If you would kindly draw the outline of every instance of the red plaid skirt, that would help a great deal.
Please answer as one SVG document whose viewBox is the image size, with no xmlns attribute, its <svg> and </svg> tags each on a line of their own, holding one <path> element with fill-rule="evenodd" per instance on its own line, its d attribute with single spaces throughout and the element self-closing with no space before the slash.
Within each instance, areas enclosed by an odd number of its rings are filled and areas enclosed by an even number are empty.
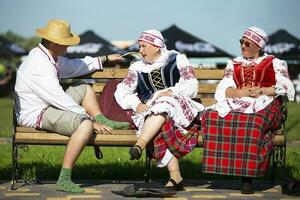
<svg viewBox="0 0 300 200">
<path fill-rule="evenodd" d="M 153 159 L 159 160 L 163 158 L 167 149 L 177 158 L 180 158 L 192 151 L 197 144 L 198 143 L 198 139 L 200 127 L 200 122 L 196 124 L 196 123 L 191 124 L 187 129 L 188 133 L 184 134 L 174 126 L 174 121 L 172 120 L 167 120 L 165 124 L 163 126 L 161 130 L 162 130 L 153 140 L 147 147 L 147 151 L 148 155 L 151 155 Z"/>
<path fill-rule="evenodd" d="M 239 176 L 258 177 L 264 175 L 268 167 L 272 151 L 273 151 L 273 139 L 275 134 L 274 130 L 278 129 L 282 120 L 281 109 L 282 103 L 277 99 L 276 99 L 264 109 L 257 113 L 247 114 L 232 112 L 227 115 L 223 118 L 220 117 L 216 111 L 208 111 L 203 114 L 202 119 L 202 130 L 204 139 L 204 143 L 202 163 L 202 168 L 203 172 L 210 173 Z"/>
</svg>

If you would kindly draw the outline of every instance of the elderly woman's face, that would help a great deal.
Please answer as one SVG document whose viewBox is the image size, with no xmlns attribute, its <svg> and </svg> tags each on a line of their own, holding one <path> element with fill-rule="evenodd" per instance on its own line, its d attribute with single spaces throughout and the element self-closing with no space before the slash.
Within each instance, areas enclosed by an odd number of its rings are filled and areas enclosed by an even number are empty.
<svg viewBox="0 0 300 200">
<path fill-rule="evenodd" d="M 147 62 L 153 62 L 157 60 L 161 53 L 160 52 L 160 48 L 150 44 L 143 41 L 138 41 L 140 50 L 139 51 L 142 56 L 144 61 Z"/>
<path fill-rule="evenodd" d="M 260 47 L 256 44 L 247 38 L 243 37 L 240 41 L 241 48 L 242 54 L 245 58 L 255 58 L 259 57 L 259 55 Z"/>
</svg>

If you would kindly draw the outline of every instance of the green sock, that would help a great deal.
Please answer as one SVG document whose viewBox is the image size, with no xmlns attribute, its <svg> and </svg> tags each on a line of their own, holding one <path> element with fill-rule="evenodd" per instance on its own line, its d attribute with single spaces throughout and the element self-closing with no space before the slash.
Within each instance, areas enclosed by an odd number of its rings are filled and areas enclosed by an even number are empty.
<svg viewBox="0 0 300 200">
<path fill-rule="evenodd" d="M 95 117 L 96 122 L 98 122 L 105 125 L 110 127 L 114 129 L 129 129 L 130 127 L 130 123 L 126 122 L 123 122 L 113 121 L 107 118 L 103 115 L 100 114 Z"/>
<path fill-rule="evenodd" d="M 56 190 L 61 191 L 75 193 L 83 193 L 84 191 L 84 189 L 80 188 L 78 185 L 74 184 L 71 180 L 71 176 L 72 170 L 70 169 L 62 168 L 60 174 L 59 178 L 56 184 Z"/>
</svg>

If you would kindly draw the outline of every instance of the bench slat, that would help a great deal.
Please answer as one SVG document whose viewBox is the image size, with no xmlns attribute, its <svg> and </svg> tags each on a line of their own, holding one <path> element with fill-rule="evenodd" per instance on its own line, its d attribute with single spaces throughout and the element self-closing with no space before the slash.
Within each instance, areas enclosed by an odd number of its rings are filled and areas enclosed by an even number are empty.
<svg viewBox="0 0 300 200">
<path fill-rule="evenodd" d="M 199 83 L 198 89 L 198 93 L 207 94 L 214 94 L 217 86 L 217 84 L 211 84 L 201 83 L 200 85 Z M 92 86 L 95 92 L 97 93 L 101 93 L 103 90 L 106 83 L 94 83 Z"/>
<path fill-rule="evenodd" d="M 50 145 L 51 144 L 55 145 L 56 144 L 65 144 L 69 141 L 69 137 L 61 135 L 56 133 L 44 132 L 18 132 L 16 133 L 15 142 L 17 144 L 34 144 L 39 145 L 46 144 Z M 126 134 L 115 134 L 115 132 L 112 132 L 112 134 L 100 135 L 101 134 L 95 135 L 95 136 L 89 144 L 89 145 L 93 145 L 95 144 L 99 145 L 124 146 L 130 146 L 134 145 L 137 141 L 137 139 L 136 134 L 131 131 L 130 131 Z"/>
<path fill-rule="evenodd" d="M 98 71 L 88 76 L 84 76 L 84 78 L 101 79 L 111 79 L 113 78 L 122 79 L 127 76 L 128 70 L 129 69 L 116 69 L 110 68 L 112 69 L 105 69 L 102 71 Z M 216 70 L 208 69 L 194 69 L 196 78 L 200 80 L 220 80 L 222 79 L 224 74 L 224 70 L 222 69 L 214 69 Z M 81 78 L 83 77 L 78 77 Z"/>
<path fill-rule="evenodd" d="M 33 144 L 37 145 L 48 144 L 48 145 L 53 144 L 53 145 L 57 144 L 61 144 L 61 145 L 65 144 L 69 141 L 69 137 L 65 136 L 55 133 L 47 132 L 30 128 L 21 127 L 17 127 L 15 142 L 17 144 Z M 89 144 L 90 146 L 95 144 L 100 145 L 115 146 L 113 145 L 120 146 L 132 146 L 137 142 L 137 138 L 134 130 L 113 130 L 111 134 L 101 135 L 99 134 L 95 136 Z M 285 138 L 283 134 L 277 134 L 274 138 L 274 145 L 285 145 Z M 203 139 L 202 134 L 198 139 L 198 146 L 203 146 Z"/>
</svg>

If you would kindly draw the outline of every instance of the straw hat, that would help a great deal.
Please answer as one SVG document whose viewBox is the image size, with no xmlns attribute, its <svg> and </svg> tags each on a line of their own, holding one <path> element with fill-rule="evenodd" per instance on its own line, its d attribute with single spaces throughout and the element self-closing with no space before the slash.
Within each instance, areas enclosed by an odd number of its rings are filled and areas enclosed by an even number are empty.
<svg viewBox="0 0 300 200">
<path fill-rule="evenodd" d="M 36 29 L 36 34 L 42 38 L 48 40 L 57 44 L 64 45 L 77 45 L 80 41 L 80 40 L 79 36 L 71 32 L 70 31 L 70 26 L 68 22 L 61 20 L 49 20 L 46 28 L 42 28 Z"/>
</svg>

